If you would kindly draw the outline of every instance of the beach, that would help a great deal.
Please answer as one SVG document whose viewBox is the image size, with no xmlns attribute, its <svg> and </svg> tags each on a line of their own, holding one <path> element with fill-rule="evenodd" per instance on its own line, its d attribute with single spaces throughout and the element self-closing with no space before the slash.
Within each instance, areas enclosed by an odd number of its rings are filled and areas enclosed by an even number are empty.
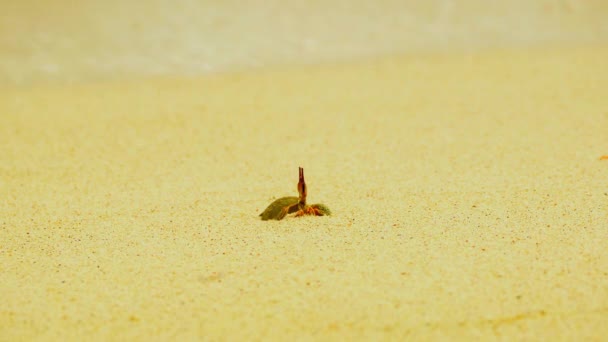
<svg viewBox="0 0 608 342">
<path fill-rule="evenodd" d="M 599 43 L 398 54 L 332 62 L 279 65 L 190 76 L 163 74 L 66 82 L 44 77 L 39 83 L 23 72 L 25 83 L 5 81 L 0 92 L 0 340 L 406 340 L 602 340 L 608 333 L 608 161 L 599 158 L 608 153 L 608 45 Z M 334 215 L 289 217 L 281 221 L 262 221 L 258 216 L 276 197 L 297 196 L 298 166 L 305 169 L 309 203 L 325 203 Z"/>
</svg>

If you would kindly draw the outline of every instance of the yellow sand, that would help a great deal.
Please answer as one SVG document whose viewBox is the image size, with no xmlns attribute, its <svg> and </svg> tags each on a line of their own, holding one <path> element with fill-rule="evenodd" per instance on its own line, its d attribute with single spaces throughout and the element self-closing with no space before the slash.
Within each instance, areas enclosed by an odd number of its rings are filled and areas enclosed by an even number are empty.
<svg viewBox="0 0 608 342">
<path fill-rule="evenodd" d="M 370 339 L 503 338 L 510 340 L 600 340 L 608 334 L 608 162 L 598 159 L 608 151 L 608 47 L 587 47 L 384 59 L 360 63 L 269 70 L 192 79 L 168 79 L 71 86 L 5 87 L 0 94 L 0 340 L 139 340 L 203 338 L 214 340 Z M 279 222 L 262 222 L 257 215 L 277 196 L 296 195 L 298 165 L 305 168 L 310 201 L 326 203 L 336 215 L 330 217 L 288 218 Z"/>
</svg>

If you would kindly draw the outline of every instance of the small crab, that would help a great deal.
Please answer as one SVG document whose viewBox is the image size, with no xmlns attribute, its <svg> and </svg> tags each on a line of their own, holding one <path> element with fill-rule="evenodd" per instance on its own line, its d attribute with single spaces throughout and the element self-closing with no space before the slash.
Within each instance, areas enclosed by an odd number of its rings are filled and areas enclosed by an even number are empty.
<svg viewBox="0 0 608 342">
<path fill-rule="evenodd" d="M 304 175 L 303 168 L 299 166 L 299 180 L 297 187 L 299 193 L 299 197 L 283 197 L 278 199 L 273 202 L 259 215 L 263 221 L 272 219 L 279 220 L 283 219 L 287 214 L 296 213 L 295 217 L 309 215 L 320 216 L 331 215 L 331 212 L 328 207 L 322 204 L 318 204 L 306 205 L 307 190 Z"/>
</svg>

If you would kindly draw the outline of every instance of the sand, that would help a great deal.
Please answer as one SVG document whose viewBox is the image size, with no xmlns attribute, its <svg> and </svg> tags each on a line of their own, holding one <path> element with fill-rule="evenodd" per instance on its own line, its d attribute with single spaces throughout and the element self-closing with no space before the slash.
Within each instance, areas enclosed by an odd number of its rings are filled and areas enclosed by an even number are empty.
<svg viewBox="0 0 608 342">
<path fill-rule="evenodd" d="M 168 78 L 70 85 L 6 86 L 0 93 L 0 340 L 263 340 L 458 339 L 555 340 L 600 340 L 608 334 L 608 162 L 599 158 L 608 153 L 608 47 L 592 46 L 419 55 L 315 66 L 287 67 L 192 78 Z M 330 217 L 306 217 L 264 222 L 257 216 L 275 197 L 295 195 L 299 165 L 305 168 L 309 201 L 326 203 L 335 214 Z"/>
</svg>

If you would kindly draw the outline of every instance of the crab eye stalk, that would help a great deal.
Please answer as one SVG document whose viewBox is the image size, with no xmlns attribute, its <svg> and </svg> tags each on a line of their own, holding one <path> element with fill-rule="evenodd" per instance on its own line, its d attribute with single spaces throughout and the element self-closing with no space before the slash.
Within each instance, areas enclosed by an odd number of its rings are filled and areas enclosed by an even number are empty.
<svg viewBox="0 0 608 342">
<path fill-rule="evenodd" d="M 307 192 L 306 185 L 304 178 L 304 174 L 303 169 L 302 167 L 299 167 L 299 179 L 298 186 L 297 186 L 301 203 L 305 204 Z"/>
</svg>

